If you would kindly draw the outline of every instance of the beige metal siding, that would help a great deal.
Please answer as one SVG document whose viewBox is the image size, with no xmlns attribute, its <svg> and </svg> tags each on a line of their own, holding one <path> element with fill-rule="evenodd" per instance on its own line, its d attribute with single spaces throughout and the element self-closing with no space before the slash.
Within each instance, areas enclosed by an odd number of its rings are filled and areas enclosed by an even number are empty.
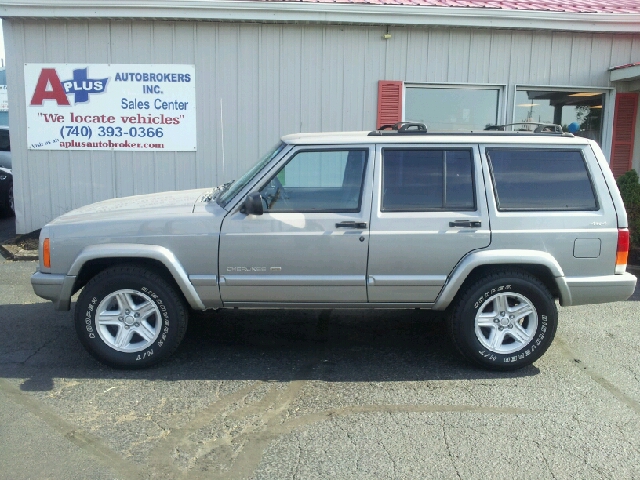
<svg viewBox="0 0 640 480">
<path fill-rule="evenodd" d="M 640 59 L 640 35 L 622 35 L 457 28 L 390 28 L 391 40 L 381 39 L 387 27 L 211 23 L 207 22 L 135 21 L 38 21 L 10 19 L 4 22 L 7 57 L 7 70 L 18 232 L 29 232 L 68 210 L 103 199 L 166 190 L 212 186 L 238 177 L 284 134 L 298 132 L 373 129 L 376 123 L 377 80 L 403 80 L 409 82 L 492 83 L 508 85 L 503 121 L 511 118 L 514 84 L 610 87 L 607 67 Z M 197 131 L 198 152 L 63 152 L 27 150 L 23 63 L 85 63 L 183 63 L 196 65 Z M 221 102 L 224 127 L 224 163 L 222 154 Z"/>
</svg>

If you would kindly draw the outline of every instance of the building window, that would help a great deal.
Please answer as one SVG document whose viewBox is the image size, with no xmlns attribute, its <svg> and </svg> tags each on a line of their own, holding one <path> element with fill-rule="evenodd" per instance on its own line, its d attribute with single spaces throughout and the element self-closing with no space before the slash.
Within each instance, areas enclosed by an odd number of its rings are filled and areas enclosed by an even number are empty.
<svg viewBox="0 0 640 480">
<path fill-rule="evenodd" d="M 499 115 L 501 86 L 485 86 L 409 85 L 405 86 L 405 106 L 404 117 L 405 121 L 425 123 L 429 131 L 471 131 L 484 130 L 486 126 L 498 124 Z"/>
<path fill-rule="evenodd" d="M 517 89 L 515 101 L 515 113 L 514 122 L 537 123 L 545 123 L 561 125 L 564 131 L 570 132 L 576 135 L 594 140 L 602 146 L 602 123 L 604 100 L 603 92 L 578 90 L 572 91 L 537 90 L 533 89 Z M 517 127 L 522 130 L 532 130 L 536 127 L 524 125 Z"/>
</svg>

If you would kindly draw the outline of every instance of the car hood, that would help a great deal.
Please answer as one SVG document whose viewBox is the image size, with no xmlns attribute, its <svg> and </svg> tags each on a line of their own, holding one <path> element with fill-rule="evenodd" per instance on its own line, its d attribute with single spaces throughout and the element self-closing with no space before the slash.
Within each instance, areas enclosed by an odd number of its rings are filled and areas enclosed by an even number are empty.
<svg viewBox="0 0 640 480">
<path fill-rule="evenodd" d="M 173 191 L 111 199 L 84 206 L 66 213 L 54 220 L 51 224 L 60 224 L 117 217 L 123 220 L 135 218 L 146 219 L 158 215 L 164 216 L 169 215 L 182 215 L 193 212 L 195 204 L 207 195 L 211 193 L 211 189 L 192 189 L 194 190 Z"/>
</svg>

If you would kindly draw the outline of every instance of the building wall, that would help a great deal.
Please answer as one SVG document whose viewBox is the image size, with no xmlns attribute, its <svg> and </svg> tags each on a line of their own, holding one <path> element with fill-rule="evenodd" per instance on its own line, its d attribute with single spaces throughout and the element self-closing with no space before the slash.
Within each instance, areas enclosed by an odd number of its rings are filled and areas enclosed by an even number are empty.
<svg viewBox="0 0 640 480">
<path fill-rule="evenodd" d="M 213 186 L 238 177 L 285 133 L 342 130 L 375 129 L 378 79 L 414 82 L 491 83 L 508 85 L 504 120 L 511 120 L 515 84 L 561 86 L 610 87 L 608 68 L 640 58 L 640 36 L 443 28 L 390 28 L 391 40 L 382 39 L 387 27 L 211 23 L 207 22 L 137 21 L 40 21 L 8 19 L 4 23 L 8 83 L 11 93 L 9 105 L 18 233 L 32 231 L 61 214 L 79 206 L 104 199 L 167 190 Z M 85 63 L 184 63 L 196 65 L 198 152 L 28 151 L 27 147 L 23 63 Z M 222 123 L 224 127 L 224 160 L 222 144 Z M 608 114 L 609 136 L 612 111 Z"/>
<path fill-rule="evenodd" d="M 0 124 L 1 126 L 5 126 L 9 124 L 8 117 L 8 111 L 1 111 L 0 109 Z M 0 69 L 0 85 L 4 86 L 5 84 L 6 86 L 6 72 L 4 66 Z"/>
</svg>

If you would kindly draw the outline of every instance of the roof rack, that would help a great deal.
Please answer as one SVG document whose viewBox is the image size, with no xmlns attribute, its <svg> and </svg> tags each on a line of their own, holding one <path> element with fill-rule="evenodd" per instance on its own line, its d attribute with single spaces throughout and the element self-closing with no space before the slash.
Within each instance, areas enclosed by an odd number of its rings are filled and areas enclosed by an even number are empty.
<svg viewBox="0 0 640 480">
<path fill-rule="evenodd" d="M 504 132 L 503 135 L 521 135 L 524 133 L 542 135 L 560 135 L 570 137 L 575 136 L 571 133 L 567 132 L 563 132 L 561 125 L 547 123 L 525 122 L 517 122 L 513 123 L 500 125 L 490 125 L 486 127 L 482 131 L 468 132 L 438 132 L 434 135 L 490 135 L 494 132 Z M 383 125 L 378 129 L 370 132 L 367 136 L 385 136 L 408 135 L 428 135 L 427 127 L 424 123 L 412 122 L 399 122 L 394 124 Z M 533 131 L 527 130 L 517 130 L 507 131 L 507 127 L 511 127 L 517 125 L 525 125 L 530 126 L 535 125 L 536 127 Z"/>
<path fill-rule="evenodd" d="M 368 136 L 397 135 L 397 134 L 414 135 L 418 134 L 419 135 L 427 134 L 427 127 L 424 123 L 410 122 L 398 122 L 394 124 L 383 125 L 377 130 L 370 132 Z"/>
<path fill-rule="evenodd" d="M 548 133 L 559 134 L 561 135 L 565 133 L 560 125 L 547 123 L 527 122 L 518 122 L 514 123 L 499 125 L 489 125 L 483 130 L 488 131 L 506 131 L 506 127 L 518 125 L 528 125 L 526 126 L 536 125 L 536 127 L 533 131 L 533 133 Z"/>
</svg>

